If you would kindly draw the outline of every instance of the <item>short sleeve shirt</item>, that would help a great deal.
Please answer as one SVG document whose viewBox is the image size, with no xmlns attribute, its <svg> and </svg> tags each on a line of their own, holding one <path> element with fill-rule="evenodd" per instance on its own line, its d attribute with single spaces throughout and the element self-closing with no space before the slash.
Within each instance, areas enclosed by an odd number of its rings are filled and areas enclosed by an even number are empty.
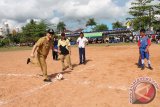
<svg viewBox="0 0 160 107">
<path fill-rule="evenodd" d="M 52 46 L 53 45 L 52 40 L 50 40 L 48 41 L 46 37 L 43 37 L 41 38 L 37 41 L 35 45 L 38 47 L 37 53 L 41 55 L 46 56 L 48 55 L 49 51 Z"/>
<path fill-rule="evenodd" d="M 150 45 L 151 45 L 151 43 L 150 39 L 146 36 L 142 38 L 140 38 L 140 41 L 139 39 L 138 44 L 139 48 L 146 49 L 147 46 Z"/>
<path fill-rule="evenodd" d="M 87 42 L 88 42 L 87 38 L 83 37 L 84 38 L 79 37 L 77 40 L 78 46 L 80 48 L 85 48 L 86 41 Z"/>
</svg>

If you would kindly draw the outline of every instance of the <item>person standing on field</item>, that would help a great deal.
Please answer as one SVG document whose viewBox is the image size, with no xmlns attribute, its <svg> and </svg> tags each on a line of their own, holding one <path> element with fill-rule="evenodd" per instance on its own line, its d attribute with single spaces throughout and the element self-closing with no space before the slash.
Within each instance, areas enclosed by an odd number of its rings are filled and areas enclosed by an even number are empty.
<svg viewBox="0 0 160 107">
<path fill-rule="evenodd" d="M 58 41 L 57 36 L 54 37 L 53 46 L 53 51 L 52 52 L 53 60 L 58 60 Z"/>
<path fill-rule="evenodd" d="M 138 42 L 139 50 L 141 61 L 141 68 L 143 71 L 145 67 L 144 64 L 144 59 L 146 58 L 148 61 L 148 67 L 150 70 L 154 70 L 153 69 L 151 66 L 150 56 L 149 52 L 149 48 L 151 44 L 151 42 L 149 38 L 148 37 L 147 35 L 146 37 L 145 31 L 146 33 L 145 29 L 141 29 L 140 32 L 141 37 L 139 41 Z"/>
<path fill-rule="evenodd" d="M 79 60 L 80 60 L 79 64 L 85 64 L 86 62 L 85 50 L 85 46 L 88 42 L 87 38 L 85 37 L 84 36 L 83 31 L 82 33 L 81 31 L 80 36 L 77 40 L 77 42 L 79 49 Z"/>
</svg>

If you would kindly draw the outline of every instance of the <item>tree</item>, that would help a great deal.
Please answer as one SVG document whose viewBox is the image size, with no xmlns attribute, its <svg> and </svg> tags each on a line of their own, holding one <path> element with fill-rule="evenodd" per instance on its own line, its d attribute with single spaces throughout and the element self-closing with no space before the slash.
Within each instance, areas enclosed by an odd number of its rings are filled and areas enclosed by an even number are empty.
<svg viewBox="0 0 160 107">
<path fill-rule="evenodd" d="M 57 31 L 60 33 L 64 31 L 65 30 L 65 26 L 66 26 L 64 22 L 62 21 L 58 23 L 57 27 Z"/>
<path fill-rule="evenodd" d="M 90 18 L 86 23 L 86 26 L 92 26 L 98 24 L 96 23 L 94 18 Z"/>
<path fill-rule="evenodd" d="M 160 30 L 160 23 L 159 25 L 160 21 L 160 20 L 155 20 L 154 18 L 153 25 L 154 30 Z M 160 3 L 156 5 L 155 6 L 156 10 L 155 8 L 154 13 L 156 15 L 160 15 Z"/>
<path fill-rule="evenodd" d="M 96 28 L 95 26 L 94 31 L 101 31 L 108 30 L 108 26 L 104 24 L 99 24 L 101 25 L 96 25 Z"/>
<path fill-rule="evenodd" d="M 23 35 L 22 39 L 19 39 L 23 41 L 26 40 L 26 43 L 28 41 L 29 42 L 33 42 L 37 40 L 37 38 L 38 38 L 44 35 L 46 31 L 46 30 L 48 27 L 46 23 L 45 24 L 45 20 L 44 22 L 43 20 L 38 23 L 36 22 L 32 19 L 30 22 L 31 23 L 29 23 L 23 27 L 22 28 Z"/>
<path fill-rule="evenodd" d="M 32 18 L 30 22 L 31 23 L 26 24 L 23 28 L 22 26 L 22 31 L 24 35 L 25 36 L 29 38 L 29 37 L 33 37 L 37 35 L 35 34 L 36 32 L 36 26 L 37 28 L 36 23 Z"/>
<path fill-rule="evenodd" d="M 132 7 L 130 8 L 129 15 L 130 13 L 133 17 L 133 23 L 134 27 L 133 25 L 134 30 L 138 30 L 142 28 L 149 29 L 147 28 L 151 29 L 151 26 L 154 26 L 154 16 L 157 12 L 159 13 L 160 11 L 158 8 L 159 7 L 160 4 L 156 5 L 158 4 L 155 5 L 151 4 L 153 3 L 151 2 L 155 0 L 135 0 L 136 1 L 131 3 Z M 158 9 L 158 11 L 156 10 Z"/>
<path fill-rule="evenodd" d="M 14 28 L 12 31 L 12 36 L 16 36 L 17 34 L 16 30 Z"/>
<path fill-rule="evenodd" d="M 112 24 L 112 29 L 120 28 L 124 28 L 124 27 L 121 22 L 117 21 L 113 23 Z"/>
</svg>

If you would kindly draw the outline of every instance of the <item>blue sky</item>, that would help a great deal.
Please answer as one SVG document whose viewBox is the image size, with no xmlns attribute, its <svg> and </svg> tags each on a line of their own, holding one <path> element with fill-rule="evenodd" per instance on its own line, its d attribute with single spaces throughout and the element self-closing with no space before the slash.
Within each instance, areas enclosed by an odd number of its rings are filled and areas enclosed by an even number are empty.
<svg viewBox="0 0 160 107">
<path fill-rule="evenodd" d="M 125 3 L 129 1 L 130 0 L 112 0 L 114 3 L 120 6 L 125 6 Z"/>
</svg>

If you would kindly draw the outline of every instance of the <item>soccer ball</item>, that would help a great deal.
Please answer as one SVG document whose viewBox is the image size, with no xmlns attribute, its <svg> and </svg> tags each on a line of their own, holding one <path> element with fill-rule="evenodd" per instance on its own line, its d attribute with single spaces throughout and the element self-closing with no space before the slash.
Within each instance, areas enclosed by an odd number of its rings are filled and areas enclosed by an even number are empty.
<svg viewBox="0 0 160 107">
<path fill-rule="evenodd" d="M 60 73 L 56 75 L 56 79 L 58 80 L 62 80 L 63 79 L 63 75 Z"/>
</svg>

